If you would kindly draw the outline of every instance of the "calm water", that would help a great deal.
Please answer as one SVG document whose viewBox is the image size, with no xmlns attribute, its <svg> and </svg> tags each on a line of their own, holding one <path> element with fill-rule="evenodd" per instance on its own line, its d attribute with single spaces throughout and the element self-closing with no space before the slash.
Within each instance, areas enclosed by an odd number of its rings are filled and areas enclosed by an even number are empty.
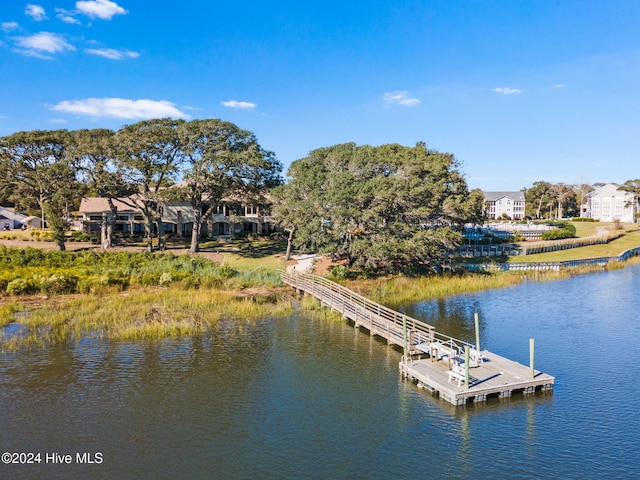
<svg viewBox="0 0 640 480">
<path fill-rule="evenodd" d="M 106 343 L 86 340 L 76 345 L 0 357 L 0 451 L 41 453 L 40 465 L 0 465 L 0 478 L 272 479 L 411 478 L 640 478 L 640 373 L 640 264 L 622 270 L 545 283 L 530 282 L 513 288 L 404 307 L 406 311 L 437 326 L 439 331 L 473 340 L 473 311 L 480 311 L 483 347 L 525 364 L 529 363 L 528 338 L 536 337 L 536 368 L 556 376 L 554 394 L 508 399 L 455 408 L 400 378 L 397 368 L 401 353 L 378 339 L 342 323 L 296 315 L 285 319 L 266 319 L 256 324 L 225 324 L 207 337 L 142 343 Z M 53 463 L 56 454 L 72 456 L 72 465 Z M 86 458 L 102 463 L 77 464 L 76 453 L 87 453 Z"/>
</svg>

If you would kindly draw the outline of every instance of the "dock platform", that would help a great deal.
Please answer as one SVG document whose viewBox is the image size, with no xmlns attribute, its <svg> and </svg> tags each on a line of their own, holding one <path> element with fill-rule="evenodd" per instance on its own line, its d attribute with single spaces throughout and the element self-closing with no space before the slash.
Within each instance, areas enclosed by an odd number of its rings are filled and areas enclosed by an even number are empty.
<svg viewBox="0 0 640 480">
<path fill-rule="evenodd" d="M 530 367 L 508 359 L 485 350 L 482 351 L 483 361 L 478 367 L 469 367 L 469 388 L 465 388 L 464 381 L 457 380 L 449 375 L 450 363 L 447 358 L 434 361 L 430 358 L 416 360 L 412 359 L 400 364 L 400 371 L 405 377 L 415 380 L 419 386 L 438 394 L 439 397 L 455 405 L 461 405 L 471 402 L 486 401 L 489 396 L 508 397 L 515 393 L 533 393 L 537 390 L 547 391 L 552 389 L 555 380 L 553 376 L 535 370 L 532 378 Z"/>
</svg>

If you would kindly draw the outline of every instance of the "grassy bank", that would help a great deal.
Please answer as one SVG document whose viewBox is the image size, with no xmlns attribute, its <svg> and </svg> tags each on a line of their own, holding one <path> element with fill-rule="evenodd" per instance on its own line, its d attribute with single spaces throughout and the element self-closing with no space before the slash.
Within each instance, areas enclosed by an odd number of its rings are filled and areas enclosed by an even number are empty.
<svg viewBox="0 0 640 480">
<path fill-rule="evenodd" d="M 593 258 L 617 256 L 627 250 L 640 246 L 640 231 L 637 230 L 628 232 L 623 236 L 605 244 L 594 245 L 570 249 L 531 255 L 510 257 L 507 261 L 514 262 L 533 262 L 566 261 Z"/>
<path fill-rule="evenodd" d="M 251 244 L 243 244 L 242 248 L 235 246 L 224 253 L 224 264 L 217 264 L 200 256 L 120 252 L 114 253 L 44 251 L 30 248 L 18 249 L 0 247 L 0 261 L 5 267 L 0 273 L 0 327 L 13 322 L 18 314 L 21 327 L 20 332 L 4 336 L 0 332 L 0 350 L 9 351 L 28 346 L 74 342 L 83 337 L 93 337 L 117 340 L 132 340 L 197 334 L 206 331 L 222 319 L 257 319 L 272 315 L 292 313 L 291 307 L 277 302 L 279 295 L 290 290 L 281 284 L 279 271 L 283 266 L 281 255 L 270 246 L 263 251 Z M 470 273 L 423 277 L 409 277 L 401 276 L 340 282 L 379 303 L 393 307 L 400 304 L 516 285 L 524 281 L 552 280 L 602 270 L 601 266 L 553 272 L 499 272 L 490 274 Z M 612 243 L 617 254 L 628 246 L 640 244 L 640 232 L 634 232 Z M 310 311 L 316 309 L 315 302 L 308 298 L 302 302 L 302 309 Z M 605 268 L 623 268 L 623 264 L 611 264 Z M 557 252 L 566 258 L 567 251 Z"/>
<path fill-rule="evenodd" d="M 530 272 L 463 273 L 440 276 L 418 277 L 391 277 L 381 280 L 359 280 L 343 283 L 346 287 L 354 290 L 378 303 L 391 306 L 418 301 L 444 298 L 449 296 L 476 292 L 491 289 L 511 287 L 526 281 L 542 281 L 568 278 L 574 275 L 596 271 L 602 271 L 601 266 L 596 268 L 565 270 L 557 272 L 550 271 Z"/>
<path fill-rule="evenodd" d="M 0 263 L 4 267 L 0 273 L 0 295 L 17 296 L 39 294 L 49 295 L 83 293 L 104 293 L 126 290 L 133 287 L 178 285 L 197 288 L 241 289 L 257 286 L 273 288 L 282 286 L 277 268 L 261 266 L 239 270 L 227 263 L 219 265 L 201 256 L 123 252 L 95 252 L 91 251 L 73 252 L 46 251 L 33 248 L 9 248 L 0 246 Z"/>
<path fill-rule="evenodd" d="M 242 256 L 240 251 L 236 262 L 217 264 L 201 256 L 120 252 L 64 252 L 0 247 L 0 261 L 4 267 L 0 273 L 0 327 L 15 320 L 17 312 L 26 312 L 20 317 L 21 333 L 7 338 L 0 337 L 1 349 L 11 350 L 27 345 L 73 341 L 85 336 L 122 340 L 194 334 L 203 331 L 222 318 L 259 318 L 280 312 L 282 308 L 277 301 L 277 295 L 282 289 L 280 275 L 275 262 L 246 261 L 242 269 L 230 265 L 240 265 Z"/>
<path fill-rule="evenodd" d="M 29 315 L 21 316 L 20 323 L 25 328 L 21 334 L 0 338 L 0 351 L 11 351 L 27 346 L 41 346 L 47 344 L 63 344 L 87 337 L 115 340 L 134 340 L 191 335 L 203 332 L 222 319 L 258 319 L 270 315 L 290 313 L 290 307 L 278 302 L 275 294 L 239 295 L 235 292 L 205 289 L 181 288 L 177 285 L 165 288 L 147 287 L 139 290 L 101 295 L 78 295 L 53 304 L 46 304 L 32 310 Z"/>
</svg>

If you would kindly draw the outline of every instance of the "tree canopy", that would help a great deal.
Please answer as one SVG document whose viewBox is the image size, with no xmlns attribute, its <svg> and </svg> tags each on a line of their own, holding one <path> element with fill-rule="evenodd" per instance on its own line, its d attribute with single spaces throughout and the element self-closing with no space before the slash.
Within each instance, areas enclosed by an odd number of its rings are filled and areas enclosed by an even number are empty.
<svg viewBox="0 0 640 480">
<path fill-rule="evenodd" d="M 72 142 L 70 133 L 66 130 L 44 131 L 36 130 L 27 132 L 20 132 L 0 138 L 0 156 L 2 168 L 6 173 L 1 182 L 10 193 L 11 198 L 14 202 L 27 206 L 36 202 L 42 214 L 42 223 L 48 222 L 53 231 L 54 238 L 60 249 L 64 250 L 64 233 L 67 228 L 74 200 L 81 192 L 75 177 L 75 173 L 65 154 Z"/>
<path fill-rule="evenodd" d="M 37 207 L 47 219 L 60 248 L 64 250 L 64 232 L 81 196 L 87 192 L 107 199 L 111 212 L 107 222 L 107 212 L 103 213 L 102 232 L 103 246 L 109 246 L 117 213 L 113 200 L 135 194 L 129 205 L 142 211 L 151 249 L 151 227 L 157 224 L 158 244 L 162 246 L 162 214 L 165 204 L 171 200 L 188 201 L 193 206 L 196 217 L 191 251 L 197 251 L 201 223 L 221 201 L 233 200 L 254 206 L 266 203 L 265 190 L 280 183 L 281 165 L 273 153 L 263 149 L 253 134 L 230 123 L 215 119 L 186 121 L 164 118 L 148 120 L 125 126 L 116 132 L 106 129 L 93 129 L 19 132 L 0 139 L 0 196 L 24 208 Z M 181 188 L 175 186 L 177 180 L 183 180 Z"/>
<path fill-rule="evenodd" d="M 464 223 L 481 221 L 483 196 L 479 190 L 470 192 L 455 157 L 451 154 L 429 150 L 423 142 L 413 147 L 391 144 L 374 147 L 348 143 L 312 151 L 308 157 L 293 162 L 288 172 L 290 182 L 272 191 L 275 203 L 274 217 L 283 228 L 296 234 L 290 237 L 294 245 L 341 258 L 351 267 L 367 270 L 396 272 L 409 270 L 418 267 L 436 269 L 441 267 L 447 256 L 447 249 L 457 246 L 461 241 L 461 229 Z"/>
<path fill-rule="evenodd" d="M 190 252 L 194 253 L 198 251 L 201 228 L 204 221 L 224 199 L 240 201 L 248 205 L 257 206 L 266 203 L 265 194 L 267 189 L 281 183 L 280 173 L 282 168 L 272 152 L 264 150 L 251 132 L 241 129 L 232 123 L 214 119 L 192 121 L 183 125 L 180 129 L 181 146 L 186 162 L 183 185 L 177 190 L 178 196 L 187 200 L 194 207 L 195 216 L 191 242 Z"/>
</svg>

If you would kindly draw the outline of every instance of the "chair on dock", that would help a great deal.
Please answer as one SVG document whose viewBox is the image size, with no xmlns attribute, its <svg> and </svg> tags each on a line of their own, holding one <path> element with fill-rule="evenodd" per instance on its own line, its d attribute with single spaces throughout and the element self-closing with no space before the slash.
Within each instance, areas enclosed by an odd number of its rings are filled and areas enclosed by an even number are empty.
<svg viewBox="0 0 640 480">
<path fill-rule="evenodd" d="M 477 367 L 484 362 L 485 358 L 483 354 L 474 348 L 470 348 L 469 351 L 469 357 L 470 367 Z"/>
<path fill-rule="evenodd" d="M 450 383 L 452 379 L 456 379 L 459 387 L 466 379 L 466 375 L 465 368 L 460 363 L 455 363 L 452 368 L 452 369 L 447 372 L 448 376 L 448 380 Z"/>
</svg>

